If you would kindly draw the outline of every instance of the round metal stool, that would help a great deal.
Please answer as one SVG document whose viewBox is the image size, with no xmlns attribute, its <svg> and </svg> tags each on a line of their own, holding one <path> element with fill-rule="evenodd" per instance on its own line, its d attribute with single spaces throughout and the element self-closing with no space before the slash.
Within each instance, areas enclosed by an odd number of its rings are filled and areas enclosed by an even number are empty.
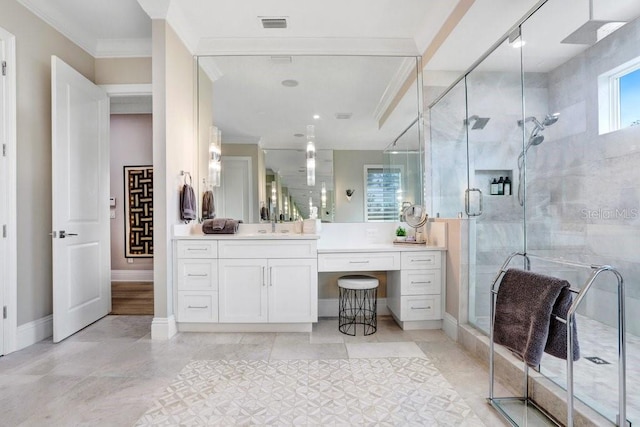
<svg viewBox="0 0 640 427">
<path fill-rule="evenodd" d="M 358 324 L 363 325 L 363 331 L 365 336 L 375 333 L 377 329 L 377 289 L 379 285 L 378 279 L 369 276 L 361 275 L 349 275 L 338 278 L 339 295 L 339 330 L 344 334 L 354 336 L 356 335 L 356 328 Z"/>
</svg>

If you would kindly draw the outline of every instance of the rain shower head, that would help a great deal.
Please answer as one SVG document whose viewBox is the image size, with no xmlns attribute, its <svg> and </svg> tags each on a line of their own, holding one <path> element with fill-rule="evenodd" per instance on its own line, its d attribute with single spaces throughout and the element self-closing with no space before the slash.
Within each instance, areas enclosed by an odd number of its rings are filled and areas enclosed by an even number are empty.
<svg viewBox="0 0 640 427">
<path fill-rule="evenodd" d="M 483 129 L 486 125 L 490 118 L 480 117 L 478 115 L 474 115 L 469 117 L 469 118 L 464 120 L 464 124 L 468 126 L 469 125 L 473 122 L 472 130 Z"/>
</svg>

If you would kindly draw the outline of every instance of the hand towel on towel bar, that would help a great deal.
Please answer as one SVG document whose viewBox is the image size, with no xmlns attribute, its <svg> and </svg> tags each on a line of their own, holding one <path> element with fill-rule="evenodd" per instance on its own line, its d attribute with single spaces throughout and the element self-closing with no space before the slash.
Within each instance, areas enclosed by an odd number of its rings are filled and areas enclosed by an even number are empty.
<svg viewBox="0 0 640 427">
<path fill-rule="evenodd" d="M 237 233 L 239 226 L 240 220 L 236 220 L 227 218 L 219 218 L 217 219 L 212 219 L 206 220 L 202 223 L 202 227 L 203 233 L 208 234 L 233 234 Z"/>
<path fill-rule="evenodd" d="M 214 196 L 212 190 L 208 190 L 203 193 L 202 210 L 202 219 L 204 220 L 211 219 L 215 218 L 216 212 L 215 214 L 215 209 Z"/>
<path fill-rule="evenodd" d="M 498 290 L 496 301 L 494 327 L 494 342 L 505 346 L 517 354 L 529 365 L 534 367 L 539 365 L 545 350 L 554 356 L 566 358 L 566 325 L 556 320 L 555 315 L 566 317 L 567 311 L 571 303 L 570 284 L 564 280 L 527 271 L 515 269 L 509 269 L 504 274 Z M 574 361 L 579 357 L 579 353 L 574 321 Z"/>
<path fill-rule="evenodd" d="M 181 219 L 187 222 L 191 220 L 195 220 L 197 216 L 196 213 L 196 203 L 195 194 L 193 189 L 190 185 L 185 183 L 183 186 L 180 196 L 180 207 Z"/>
</svg>

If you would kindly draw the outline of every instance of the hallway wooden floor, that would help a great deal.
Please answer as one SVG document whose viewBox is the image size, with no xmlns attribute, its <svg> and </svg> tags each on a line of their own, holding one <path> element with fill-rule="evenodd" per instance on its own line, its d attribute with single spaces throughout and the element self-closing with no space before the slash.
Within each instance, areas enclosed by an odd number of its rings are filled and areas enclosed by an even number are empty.
<svg viewBox="0 0 640 427">
<path fill-rule="evenodd" d="M 112 282 L 112 309 L 111 314 L 118 315 L 153 315 L 154 311 L 153 304 L 153 282 Z"/>
</svg>

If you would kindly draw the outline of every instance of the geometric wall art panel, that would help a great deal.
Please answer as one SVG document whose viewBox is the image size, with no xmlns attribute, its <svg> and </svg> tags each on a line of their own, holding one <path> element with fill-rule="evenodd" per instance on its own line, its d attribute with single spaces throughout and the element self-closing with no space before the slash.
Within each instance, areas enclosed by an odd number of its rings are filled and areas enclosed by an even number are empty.
<svg viewBox="0 0 640 427">
<path fill-rule="evenodd" d="M 125 214 L 125 258 L 149 258 L 153 257 L 153 166 L 124 166 Z"/>
</svg>

